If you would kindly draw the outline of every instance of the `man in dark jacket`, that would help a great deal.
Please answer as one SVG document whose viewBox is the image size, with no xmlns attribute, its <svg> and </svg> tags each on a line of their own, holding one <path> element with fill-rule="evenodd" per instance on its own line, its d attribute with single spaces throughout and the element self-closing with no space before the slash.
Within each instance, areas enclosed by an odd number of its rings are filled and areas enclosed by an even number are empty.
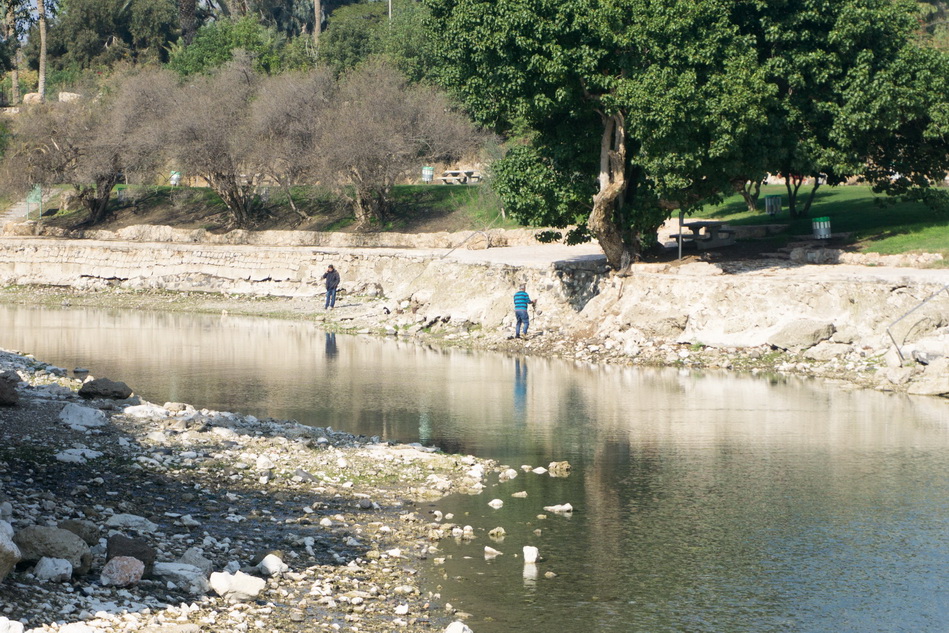
<svg viewBox="0 0 949 633">
<path fill-rule="evenodd" d="M 326 290 L 325 309 L 331 309 L 335 307 L 336 294 L 340 279 L 339 273 L 335 269 L 333 265 L 329 265 L 326 272 L 322 277 L 325 281 Z"/>
</svg>

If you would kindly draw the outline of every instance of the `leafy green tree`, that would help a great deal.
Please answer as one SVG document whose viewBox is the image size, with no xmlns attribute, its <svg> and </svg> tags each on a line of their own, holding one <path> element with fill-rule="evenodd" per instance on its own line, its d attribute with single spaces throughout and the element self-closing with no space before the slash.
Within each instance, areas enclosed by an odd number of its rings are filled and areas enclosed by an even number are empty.
<svg viewBox="0 0 949 633">
<path fill-rule="evenodd" d="M 937 171 L 949 168 L 945 144 L 939 144 L 942 114 L 947 107 L 945 83 L 936 78 L 928 82 L 919 77 L 937 77 L 946 64 L 943 53 L 920 50 L 913 35 L 917 24 L 912 5 L 888 0 L 851 0 L 826 4 L 802 0 L 783 0 L 762 5 L 751 2 L 735 2 L 735 20 L 745 34 L 754 39 L 760 62 L 774 91 L 766 134 L 752 140 L 754 146 L 746 148 L 747 170 L 766 168 L 770 172 L 785 175 L 791 216 L 807 216 L 816 191 L 822 184 L 835 185 L 861 174 L 883 189 L 893 189 L 891 181 L 912 175 L 917 185 Z M 815 183 L 802 205 L 797 198 L 806 178 Z"/>
<path fill-rule="evenodd" d="M 20 38 L 25 33 L 30 21 L 29 8 L 25 0 L 1 0 L 0 5 L 0 13 L 2 13 L 2 47 L 0 47 L 0 68 L 11 70 L 10 77 L 11 90 L 9 102 L 13 105 L 17 105 L 20 100 L 20 78 L 19 73 L 22 56 Z"/>
<path fill-rule="evenodd" d="M 78 68 L 83 69 L 111 66 L 120 61 L 142 62 L 149 61 L 165 61 L 168 46 L 178 35 L 178 11 L 175 0 L 68 0 L 62 4 L 50 31 L 49 48 L 52 65 L 58 68 Z"/>
<path fill-rule="evenodd" d="M 588 0 L 459 0 L 430 0 L 433 36 L 440 60 L 440 80 L 460 96 L 479 120 L 503 129 L 519 123 L 533 130 L 536 153 L 560 191 L 569 190 L 573 200 L 595 187 L 583 226 L 598 240 L 615 270 L 624 267 L 655 239 L 656 228 L 673 209 L 687 210 L 728 186 L 740 160 L 737 150 L 766 123 L 766 106 L 770 93 L 750 42 L 730 20 L 730 2 L 710 0 L 661 2 L 657 0 L 619 0 L 611 2 Z M 560 209 L 536 208 L 534 218 L 559 219 L 562 226 L 573 220 L 575 204 L 561 204 Z M 516 152 L 512 158 L 523 159 L 523 152 Z M 510 171 L 501 167 L 498 176 Z"/>
<path fill-rule="evenodd" d="M 353 68 L 373 55 L 381 51 L 381 39 L 386 23 L 386 4 L 381 2 L 349 4 L 336 9 L 329 17 L 327 29 L 320 39 L 320 47 L 318 53 L 318 59 L 339 74 Z"/>
<path fill-rule="evenodd" d="M 209 72 L 222 66 L 233 59 L 235 51 L 242 50 L 252 55 L 254 59 L 254 66 L 258 71 L 267 73 L 278 72 L 282 66 L 282 50 L 287 40 L 275 31 L 264 26 L 254 16 L 247 16 L 236 20 L 228 19 L 218 20 L 205 25 L 199 29 L 190 45 L 173 47 L 168 66 L 183 76 Z"/>
</svg>

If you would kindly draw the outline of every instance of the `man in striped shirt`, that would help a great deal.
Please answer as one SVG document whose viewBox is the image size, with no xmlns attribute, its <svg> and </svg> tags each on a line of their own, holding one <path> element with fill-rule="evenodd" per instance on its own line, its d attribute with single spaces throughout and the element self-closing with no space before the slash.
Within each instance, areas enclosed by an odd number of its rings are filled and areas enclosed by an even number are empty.
<svg viewBox="0 0 949 633">
<path fill-rule="evenodd" d="M 513 299 L 514 303 L 516 322 L 516 329 L 515 338 L 521 338 L 521 327 L 523 324 L 523 334 L 525 338 L 527 337 L 529 322 L 528 306 L 536 305 L 536 301 L 532 301 L 526 291 L 526 284 L 521 284 Z"/>
</svg>

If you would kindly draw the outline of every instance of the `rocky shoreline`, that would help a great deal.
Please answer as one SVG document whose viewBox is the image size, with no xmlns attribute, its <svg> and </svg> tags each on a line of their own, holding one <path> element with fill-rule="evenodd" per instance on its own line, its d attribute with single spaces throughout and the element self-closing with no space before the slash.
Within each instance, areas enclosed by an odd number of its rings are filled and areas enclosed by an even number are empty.
<svg viewBox="0 0 949 633">
<path fill-rule="evenodd" d="M 466 533 L 464 527 L 433 509 L 438 499 L 449 493 L 478 493 L 501 467 L 491 462 L 415 445 L 393 445 L 336 431 L 170 403 L 161 406 L 141 401 L 125 385 L 102 379 L 69 377 L 67 371 L 18 353 L 0 352 L 0 569 L 0 632 L 94 633 L 105 630 L 168 633 L 263 630 L 296 631 L 464 631 L 463 616 L 419 585 L 420 566 L 437 562 L 439 540 Z"/>
<path fill-rule="evenodd" d="M 315 322 L 328 331 L 409 339 L 421 344 L 562 359 L 572 362 L 650 367 L 676 367 L 681 369 L 793 375 L 878 390 L 935 396 L 949 396 L 949 326 L 931 323 L 932 331 L 925 340 L 906 349 L 906 358 L 900 360 L 892 346 L 883 347 L 844 342 L 831 324 L 803 319 L 792 324 L 763 344 L 743 346 L 713 345 L 678 340 L 681 324 L 671 322 L 666 333 L 658 329 L 650 335 L 639 331 L 617 332 L 615 328 L 579 328 L 556 317 L 547 318 L 542 308 L 533 313 L 531 335 L 525 339 L 512 339 L 513 328 L 488 329 L 469 321 L 459 321 L 420 309 L 408 301 L 399 302 L 375 296 L 342 293 L 336 309 L 328 311 L 322 308 L 322 297 L 239 296 L 212 293 L 112 288 L 92 292 L 73 289 L 35 286 L 17 286 L 0 289 L 0 303 L 53 307 L 153 310 L 254 316 Z"/>
</svg>

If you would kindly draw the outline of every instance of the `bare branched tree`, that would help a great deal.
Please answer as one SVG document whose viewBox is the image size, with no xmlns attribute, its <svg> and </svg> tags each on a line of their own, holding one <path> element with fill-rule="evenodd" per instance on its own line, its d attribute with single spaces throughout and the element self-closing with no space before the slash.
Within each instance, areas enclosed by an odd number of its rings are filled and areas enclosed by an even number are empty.
<svg viewBox="0 0 949 633">
<path fill-rule="evenodd" d="M 390 208 L 392 187 L 427 162 L 456 160 L 479 142 L 478 134 L 462 114 L 453 110 L 442 94 L 427 88 L 409 85 L 395 68 L 381 61 L 371 61 L 343 78 L 329 115 L 330 124 L 325 126 L 318 159 L 319 170 L 328 182 L 334 182 L 342 196 L 349 197 L 354 209 L 358 227 L 364 229 L 385 219 Z"/>
<path fill-rule="evenodd" d="M 172 115 L 167 119 L 168 149 L 181 168 L 204 179 L 225 203 L 232 223 L 239 228 L 251 227 L 258 218 L 260 207 L 260 188 L 268 172 L 265 157 L 257 149 L 258 138 L 254 133 L 250 114 L 260 81 L 249 56 L 238 53 L 233 61 L 211 76 L 198 78 L 176 91 Z"/>
<path fill-rule="evenodd" d="M 334 93 L 335 83 L 331 73 L 325 70 L 315 70 L 307 73 L 292 73 L 275 76 L 265 79 L 253 104 L 251 119 L 251 132 L 258 141 L 255 145 L 256 159 L 268 176 L 284 190 L 292 210 L 305 220 L 308 216 L 298 209 L 290 194 L 292 185 L 301 184 L 304 178 L 313 174 L 311 157 L 319 151 L 319 142 L 323 127 L 327 125 L 328 108 Z"/>
<path fill-rule="evenodd" d="M 85 99 L 68 103 L 51 103 L 28 108 L 15 119 L 11 144 L 5 156 L 3 173 L 8 185 L 15 191 L 22 191 L 34 185 L 71 184 L 77 190 L 79 199 L 89 212 L 88 224 L 93 225 L 105 219 L 109 213 L 108 203 L 113 189 L 122 178 L 132 174 L 151 175 L 157 167 L 160 159 L 160 138 L 155 131 L 156 120 L 174 80 L 166 73 L 157 72 L 126 78 L 116 90 L 104 93 L 96 100 Z"/>
</svg>

